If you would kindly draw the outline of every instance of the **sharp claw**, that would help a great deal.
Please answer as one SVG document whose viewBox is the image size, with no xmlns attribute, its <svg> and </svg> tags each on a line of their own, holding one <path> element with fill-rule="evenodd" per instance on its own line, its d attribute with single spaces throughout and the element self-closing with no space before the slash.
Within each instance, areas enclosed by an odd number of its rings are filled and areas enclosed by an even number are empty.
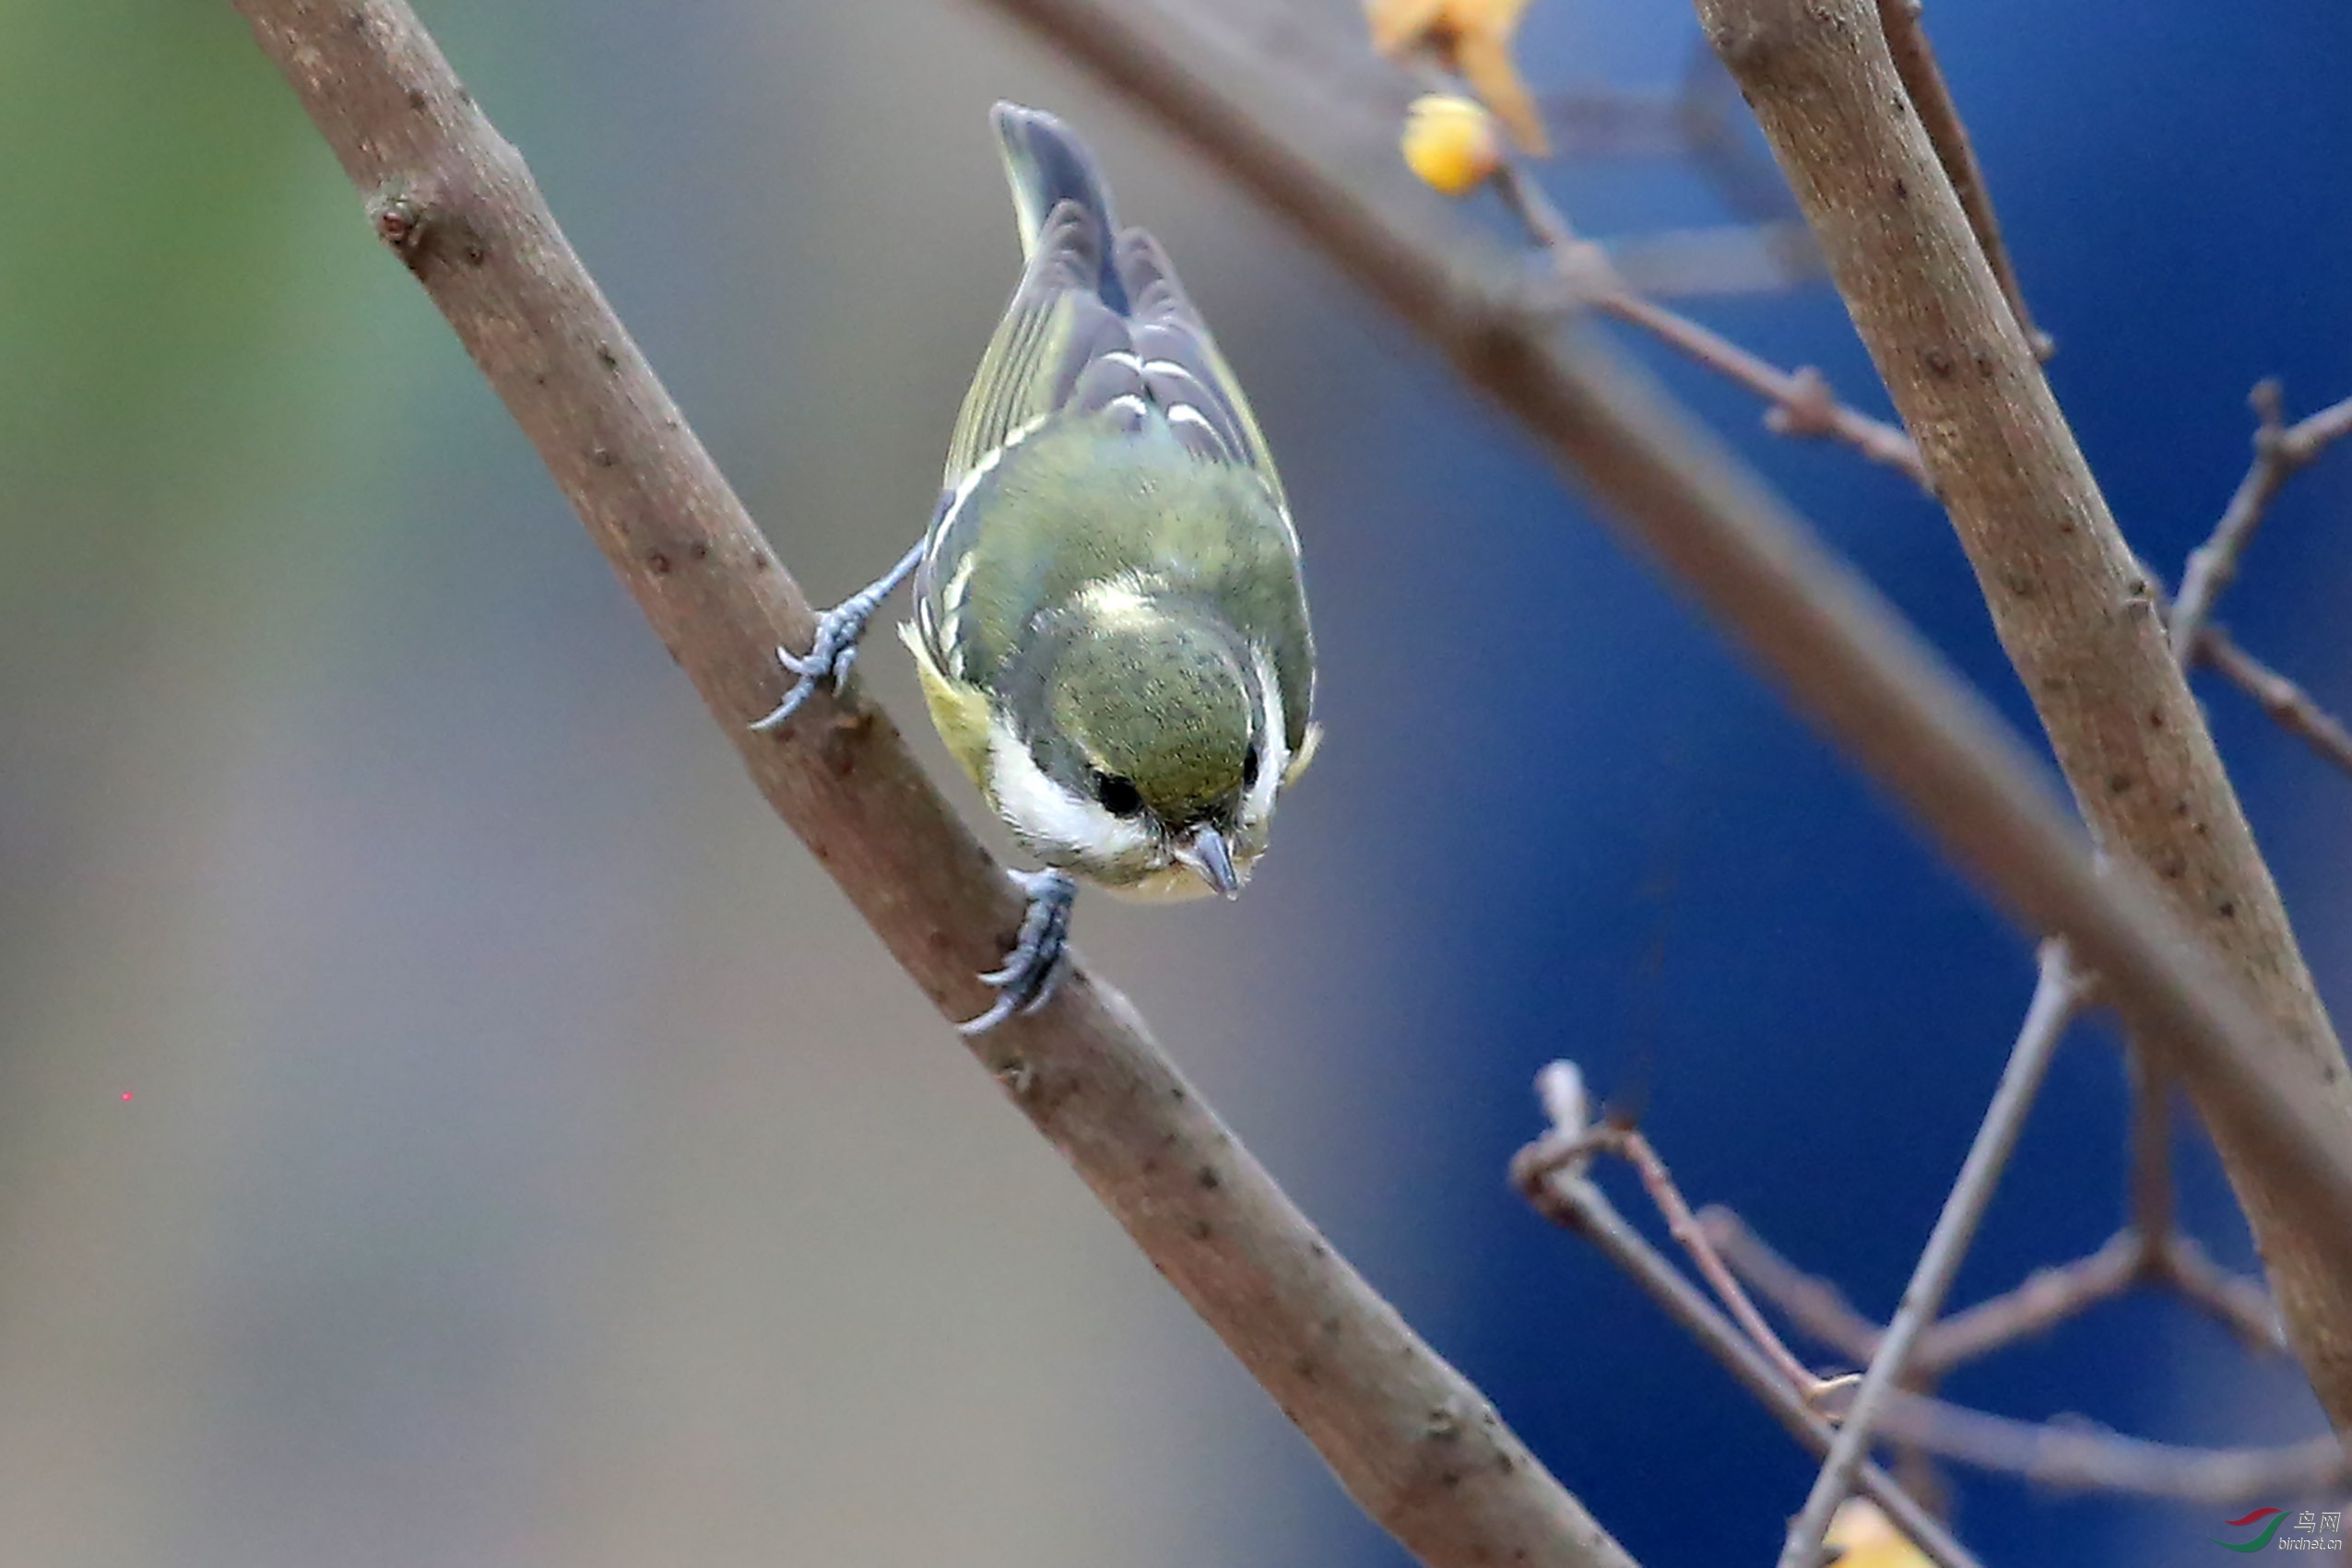
<svg viewBox="0 0 2352 1568">
<path fill-rule="evenodd" d="M 788 721 L 805 702 L 814 690 L 815 680 L 804 674 L 770 713 L 753 723 L 750 727 L 755 731 L 765 733 L 772 732 Z"/>
<path fill-rule="evenodd" d="M 830 683 L 837 691 L 848 678 L 860 640 L 870 619 L 885 597 L 918 567 L 925 545 L 919 540 L 886 575 L 857 594 L 819 616 L 810 652 L 802 656 L 780 646 L 776 651 L 781 666 L 799 678 L 774 711 L 752 725 L 753 729 L 765 732 L 778 728 L 796 713 L 819 683 Z"/>
<path fill-rule="evenodd" d="M 1058 989 L 1066 968 L 1062 954 L 1058 951 L 1036 988 L 1034 996 L 1019 1007 L 1018 1011 L 1024 1016 L 1038 1011 L 1050 1000 Z"/>
<path fill-rule="evenodd" d="M 755 731 L 770 732 L 785 724 L 806 701 L 819 684 L 828 684 L 840 691 L 854 661 L 865 617 L 845 617 L 836 609 L 821 616 L 810 653 L 803 656 L 780 646 L 775 650 L 780 666 L 798 678 L 774 712 L 751 725 Z"/>
<path fill-rule="evenodd" d="M 1010 993 L 999 995 L 996 1000 L 983 1014 L 955 1026 L 960 1033 L 969 1036 L 985 1032 L 1011 1015 L 1015 1003 Z"/>
<path fill-rule="evenodd" d="M 1016 1013 L 1029 1015 L 1044 1006 L 1057 990 L 1065 971 L 1070 907 L 1076 887 L 1065 873 L 1050 869 L 1033 873 L 1014 872 L 1011 876 L 1029 900 L 1018 936 L 1002 966 L 978 977 L 999 993 L 985 1013 L 958 1026 L 965 1035 L 981 1033 Z"/>
</svg>

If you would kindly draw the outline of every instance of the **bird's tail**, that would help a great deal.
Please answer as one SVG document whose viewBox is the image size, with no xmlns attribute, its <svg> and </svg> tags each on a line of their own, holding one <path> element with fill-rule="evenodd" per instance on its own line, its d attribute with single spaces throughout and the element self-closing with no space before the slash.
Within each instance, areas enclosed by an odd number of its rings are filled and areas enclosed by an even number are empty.
<svg viewBox="0 0 2352 1568">
<path fill-rule="evenodd" d="M 1065 202 L 1078 208 L 1095 230 L 1093 251 L 1102 260 L 1097 289 L 1106 303 L 1123 314 L 1129 310 L 1126 291 L 1112 263 L 1117 228 L 1108 190 L 1085 146 L 1061 120 L 1047 112 L 1000 100 L 990 115 L 1000 140 L 1007 176 L 1017 210 L 1025 260 L 1033 255 L 1049 216 Z"/>
</svg>

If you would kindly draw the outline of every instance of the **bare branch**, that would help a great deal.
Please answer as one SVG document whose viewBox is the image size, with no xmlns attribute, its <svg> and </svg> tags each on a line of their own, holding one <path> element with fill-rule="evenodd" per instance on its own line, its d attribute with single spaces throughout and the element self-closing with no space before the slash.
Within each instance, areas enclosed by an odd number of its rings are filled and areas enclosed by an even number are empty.
<svg viewBox="0 0 2352 1568">
<path fill-rule="evenodd" d="M 1833 1429 L 1791 1386 L 1783 1371 L 1738 1329 L 1616 1210 L 1579 1166 L 1572 1162 L 1553 1167 L 1522 1187 L 1539 1214 L 1589 1240 L 1724 1366 L 1797 1440 L 1816 1455 L 1826 1453 L 1834 1438 Z M 1855 1489 L 1879 1504 L 1939 1568 L 1975 1568 L 1975 1560 L 1934 1516 L 1875 1464 L 1863 1463 L 1854 1475 Z M 1579 1121 L 1556 1122 L 1550 1135 L 1531 1149 L 1554 1148 L 1583 1136 Z M 1529 1173 L 1515 1161 L 1515 1178 Z"/>
<path fill-rule="evenodd" d="M 2340 1487 L 2352 1478 L 2341 1444 L 2327 1432 L 2295 1444 L 2267 1449 L 2198 1449 L 2150 1442 L 2082 1423 L 2025 1421 L 1979 1411 L 1899 1390 L 1889 1398 L 1880 1423 L 1885 1434 L 1939 1456 L 1989 1470 L 2011 1473 L 2051 1488 L 2148 1496 L 2213 1503 L 2230 1503 Z"/>
<path fill-rule="evenodd" d="M 2257 418 L 2252 463 L 2209 538 L 2190 554 L 2170 618 L 2171 636 L 2178 646 L 2197 649 L 2219 595 L 2235 577 L 2240 560 L 2276 493 L 2287 478 L 2352 430 L 2352 397 L 2333 405 L 2288 427 L 2283 422 L 2282 394 L 2276 380 L 2264 380 L 2252 388 L 2248 400 Z"/>
<path fill-rule="evenodd" d="M 1768 155 L 1759 157 L 1746 133 L 1748 117 L 1735 84 L 1702 40 L 1693 41 L 1674 104 L 1687 156 L 1732 214 L 1750 223 L 1776 222 L 1795 212 L 1791 196 Z M 1800 253 L 1807 277 L 1819 277 L 1824 269 L 1817 246 L 1807 229 Z"/>
<path fill-rule="evenodd" d="M 1923 1340 L 1915 1362 L 1922 1375 L 1939 1379 L 1955 1367 L 2042 1333 L 2103 1302 L 2122 1295 L 2145 1276 L 2148 1246 L 2134 1231 L 2122 1230 L 2089 1255 L 2067 1263 L 2037 1269 L 2010 1290 L 1937 1322 Z"/>
<path fill-rule="evenodd" d="M 2050 336 L 2034 325 L 1968 133 L 1920 20 L 1923 0 L 1877 0 L 1880 20 L 1897 74 L 2024 337 L 2038 360 L 2049 360 L 2055 347 Z"/>
<path fill-rule="evenodd" d="M 951 1019 L 977 1012 L 985 994 L 973 975 L 997 960 L 1020 919 L 1020 900 L 926 781 L 884 715 L 861 701 L 821 699 L 779 739 L 747 727 L 777 696 L 776 644 L 805 645 L 812 625 L 805 602 L 577 260 L 512 147 L 498 136 L 401 0 L 239 0 L 241 9 L 363 194 L 379 234 L 398 250 L 514 415 L 779 814 L 805 839 L 899 961 Z M 1123 997 L 1080 971 L 1047 1009 L 971 1043 L 976 1055 L 1156 1265 L 1296 1422 L 1362 1505 L 1426 1565 L 1537 1562 L 1563 1568 L 1629 1568 L 1629 1561 L 1464 1381 L 1321 1238 L 1156 1047 Z"/>
<path fill-rule="evenodd" d="M 2201 1449 L 2154 1443 L 2067 1421 L 2032 1422 L 1968 1409 L 1905 1387 L 1885 1395 L 1873 1425 L 1880 1435 L 1912 1453 L 1934 1456 L 2058 1487 L 2224 1503 L 2339 1484 L 2352 1477 L 2340 1444 L 2331 1434 L 2276 1449 Z M 2250 1281 L 2228 1276 L 2184 1236 L 2154 1249 L 2128 1227 L 2083 1260 L 2039 1272 L 2008 1292 L 1936 1323 L 1918 1342 L 1907 1380 L 1931 1384 L 1950 1367 L 2046 1329 L 2146 1279 L 2171 1285 L 2193 1303 L 2214 1311 L 2258 1349 L 2286 1348 L 2266 1297 Z M 1740 1333 L 1610 1208 L 1586 1177 L 1570 1168 L 1552 1174 L 1536 1205 L 1546 1217 L 1590 1238 L 1802 1439 L 1791 1412 L 1817 1421 L 1768 1357 Z M 1709 1205 L 1698 1217 L 1714 1247 L 1747 1281 L 1811 1335 L 1863 1362 L 1883 1338 L 1879 1326 L 1854 1312 L 1833 1284 L 1796 1270 L 1728 1208 Z M 1855 1489 L 1883 1501 L 1862 1470 Z"/>
<path fill-rule="evenodd" d="M 2224 1270 L 2194 1238 L 2176 1232 L 2151 1245 L 2145 1269 L 2149 1276 L 2169 1286 L 2184 1300 L 2221 1322 L 2252 1350 L 2286 1352 L 2289 1348 L 2276 1305 L 2258 1281 Z"/>
<path fill-rule="evenodd" d="M 1810 232 L 1791 221 L 1761 224 L 1661 230 L 1612 237 L 1601 242 L 1611 264 L 1630 290 L 1653 299 L 1783 292 L 1807 279 L 1806 269 L 1792 267 L 1788 258 L 1799 240 L 1810 247 Z"/>
<path fill-rule="evenodd" d="M 2352 1071 L 2315 991 L 2273 881 L 2169 646 L 2150 584 L 2126 548 L 1927 136 L 1913 115 L 1871 0 L 1697 0 L 1708 38 L 1739 80 L 1822 245 L 1831 271 L 1972 560 L 2003 644 L 2034 701 L 2081 810 L 2102 851 L 2134 879 L 2142 878 L 2229 970 L 2275 1032 L 2262 1046 L 2267 1067 L 2311 1111 L 2321 1140 L 2338 1153 L 2352 1151 Z M 2257 1235 L 2303 1365 L 2339 1430 L 2352 1431 L 2352 1252 L 2321 1238 L 2275 1159 L 2276 1147 L 2216 1102 L 2214 1079 L 2184 1057 L 2179 1064 Z M 2133 984 L 2113 995 L 2140 1040 L 2173 1050 L 2179 1033 L 2148 1015 Z M 2094 970 L 2111 967 L 2086 946 L 2080 952 Z"/>
<path fill-rule="evenodd" d="M 1497 169 L 1495 184 L 1536 244 L 1551 257 L 1561 287 L 1560 306 L 1586 308 L 1638 328 L 1693 361 L 1745 388 L 1767 404 L 1767 426 L 1780 435 L 1839 439 L 1872 460 L 1896 468 L 1924 486 L 1925 472 L 1912 441 L 1899 430 L 1837 401 L 1821 371 L 1810 366 L 1786 372 L 1699 324 L 1638 292 L 1618 269 L 1612 254 L 1578 237 L 1565 217 L 1517 159 L 1506 159 Z"/>
<path fill-rule="evenodd" d="M 1915 1372 L 1932 1380 L 1956 1365 L 2050 1329 L 2098 1303 L 2122 1295 L 2143 1277 L 2145 1247 L 2137 1234 L 2126 1229 L 2084 1258 L 2039 1269 L 2012 1289 L 1942 1319 L 1924 1336 L 1912 1360 Z M 1832 1281 L 1805 1273 L 1785 1259 L 1728 1207 L 1712 1204 L 1701 1211 L 1701 1222 L 1728 1264 L 1804 1333 L 1864 1365 L 1876 1351 L 1883 1328 L 1856 1311 Z"/>
<path fill-rule="evenodd" d="M 2352 729 L 2325 711 L 2299 685 L 2247 653 L 2219 623 L 2206 622 L 2198 640 L 2198 652 L 2215 669 L 2254 699 L 2265 713 L 2283 728 L 2305 740 L 2315 753 L 2338 768 L 2352 772 Z"/>
<path fill-rule="evenodd" d="M 1810 1407 L 1840 1380 L 1822 1378 L 1792 1355 L 1751 1302 L 1736 1278 L 1717 1255 L 1705 1230 L 1690 1209 L 1663 1161 L 1636 1128 L 1607 1124 L 1559 1129 L 1520 1150 L 1510 1163 L 1510 1177 L 1515 1187 L 1533 1205 L 1542 1208 L 1546 1183 L 1555 1173 L 1582 1168 L 1595 1152 L 1612 1153 L 1632 1164 L 1676 1242 L 1682 1245 L 1734 1322 L 1793 1392 Z"/>
<path fill-rule="evenodd" d="M 2158 1240 L 2173 1233 L 2176 1215 L 2171 1164 L 2172 1076 L 2157 1054 L 2134 1043 L 2128 1048 L 2126 1067 L 2130 1098 L 2128 1193 L 2130 1229 L 2142 1238 Z"/>
<path fill-rule="evenodd" d="M 1805 1273 L 1785 1259 L 1727 1205 L 1708 1204 L 1698 1211 L 1699 1223 L 1717 1251 L 1748 1287 L 1769 1302 L 1804 1335 L 1835 1350 L 1857 1366 L 1865 1365 L 1875 1352 L 1883 1329 L 1858 1312 L 1833 1280 Z"/>
<path fill-rule="evenodd" d="M 2084 981 L 2074 972 L 2064 944 L 2052 940 L 2042 947 L 2037 987 L 2000 1083 L 1904 1293 L 1899 1308 L 1873 1355 L 1805 1503 L 1788 1529 L 1779 1568 L 1821 1568 L 1825 1540 L 1834 1512 L 1849 1494 L 1855 1468 L 1866 1456 L 1881 1409 L 1898 1390 L 1914 1346 L 1936 1318 L 2056 1051 L 2085 994 Z"/>
</svg>

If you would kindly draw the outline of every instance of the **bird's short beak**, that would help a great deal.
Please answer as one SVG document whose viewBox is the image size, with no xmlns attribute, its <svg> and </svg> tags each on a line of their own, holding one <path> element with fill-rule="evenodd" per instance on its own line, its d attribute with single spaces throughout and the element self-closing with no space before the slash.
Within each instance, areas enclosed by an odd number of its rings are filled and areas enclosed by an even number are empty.
<svg viewBox="0 0 2352 1568">
<path fill-rule="evenodd" d="M 1214 828 L 1202 823 L 1182 835 L 1173 847 L 1176 857 L 1204 879 L 1213 890 L 1229 899 L 1236 897 L 1242 883 L 1223 836 Z"/>
</svg>

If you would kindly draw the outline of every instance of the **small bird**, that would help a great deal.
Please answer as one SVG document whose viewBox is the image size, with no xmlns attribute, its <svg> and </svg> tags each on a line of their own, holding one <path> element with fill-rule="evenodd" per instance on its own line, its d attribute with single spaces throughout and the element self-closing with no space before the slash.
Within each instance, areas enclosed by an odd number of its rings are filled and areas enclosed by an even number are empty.
<svg viewBox="0 0 2352 1568">
<path fill-rule="evenodd" d="M 1106 188 L 1083 144 L 1054 115 L 1002 102 L 992 111 L 1023 242 L 1025 269 L 968 391 L 949 449 L 941 494 L 925 535 L 885 577 L 821 616 L 810 654 L 777 653 L 798 682 L 756 729 L 784 725 L 817 686 L 845 679 L 869 619 L 902 580 L 916 577 L 914 620 L 904 628 L 938 732 L 1015 837 L 1046 868 L 1014 874 L 1029 902 L 1019 936 L 1002 968 L 981 977 L 999 993 L 992 1007 L 961 1028 L 974 1033 L 1046 1001 L 1059 974 L 1077 874 L 1117 892 L 1157 900 L 1238 892 L 1264 849 L 1279 794 L 1306 769 L 1320 736 L 1311 717 L 1316 666 L 1295 530 L 1265 441 L 1229 370 L 1157 242 L 1141 229 L 1117 229 Z"/>
</svg>

